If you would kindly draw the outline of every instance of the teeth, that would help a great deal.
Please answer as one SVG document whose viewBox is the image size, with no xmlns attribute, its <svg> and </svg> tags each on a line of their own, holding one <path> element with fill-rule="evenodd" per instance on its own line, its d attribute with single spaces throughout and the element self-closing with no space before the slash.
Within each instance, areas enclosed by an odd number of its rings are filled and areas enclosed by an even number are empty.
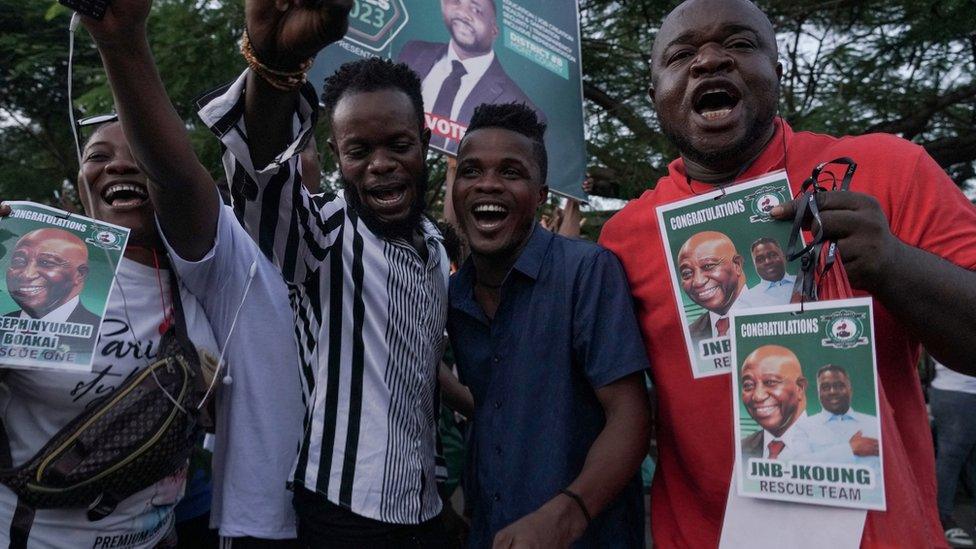
<svg viewBox="0 0 976 549">
<path fill-rule="evenodd" d="M 474 213 L 486 213 L 488 212 L 507 213 L 508 209 L 503 206 L 496 204 L 482 204 L 474 208 Z"/>
<path fill-rule="evenodd" d="M 144 187 L 138 185 L 127 183 L 120 183 L 109 186 L 103 193 L 103 197 L 107 200 L 112 200 L 117 193 L 124 192 L 131 192 L 144 199 L 148 197 L 147 193 Z"/>
<path fill-rule="evenodd" d="M 39 293 L 44 289 L 40 286 L 25 286 L 19 288 L 15 293 L 22 294 L 35 295 Z"/>
<path fill-rule="evenodd" d="M 710 111 L 704 111 L 700 114 L 707 120 L 714 120 L 719 119 L 729 114 L 732 109 L 727 107 L 725 107 L 718 110 Z"/>
<path fill-rule="evenodd" d="M 715 294 L 718 290 L 718 286 L 712 286 L 712 287 L 698 291 L 697 293 L 700 298 L 708 298 Z"/>
</svg>

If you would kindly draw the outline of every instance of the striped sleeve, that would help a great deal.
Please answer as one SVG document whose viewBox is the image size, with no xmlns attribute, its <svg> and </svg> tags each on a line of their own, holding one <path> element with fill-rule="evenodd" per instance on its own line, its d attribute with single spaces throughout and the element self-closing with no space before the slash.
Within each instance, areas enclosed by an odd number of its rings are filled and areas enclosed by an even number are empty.
<svg viewBox="0 0 976 549">
<path fill-rule="evenodd" d="M 325 258 L 336 240 L 344 221 L 344 202 L 328 195 L 310 195 L 302 184 L 300 152 L 304 147 L 315 125 L 317 104 L 314 90 L 309 83 L 302 87 L 293 123 L 295 138 L 268 166 L 255 167 L 251 159 L 244 120 L 244 94 L 247 70 L 227 90 L 211 99 L 199 111 L 200 118 L 219 138 L 224 149 L 223 162 L 231 192 L 235 214 L 260 249 L 281 270 L 285 281 L 302 284 Z"/>
</svg>

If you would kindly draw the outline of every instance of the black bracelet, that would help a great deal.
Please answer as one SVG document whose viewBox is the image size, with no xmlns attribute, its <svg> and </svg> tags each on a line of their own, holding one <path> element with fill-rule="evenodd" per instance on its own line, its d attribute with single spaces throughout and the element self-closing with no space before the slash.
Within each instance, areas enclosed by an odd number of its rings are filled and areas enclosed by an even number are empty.
<svg viewBox="0 0 976 549">
<path fill-rule="evenodd" d="M 564 488 L 560 490 L 560 493 L 569 497 L 574 500 L 582 512 L 586 520 L 587 526 L 591 523 L 592 519 L 590 514 L 585 505 L 584 501 L 579 495 L 572 491 Z"/>
</svg>

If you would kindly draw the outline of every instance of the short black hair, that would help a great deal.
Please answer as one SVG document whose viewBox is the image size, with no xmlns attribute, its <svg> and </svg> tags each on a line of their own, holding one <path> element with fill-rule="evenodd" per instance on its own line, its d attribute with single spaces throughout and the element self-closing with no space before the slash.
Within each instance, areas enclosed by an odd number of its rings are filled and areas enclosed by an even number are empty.
<svg viewBox="0 0 976 549">
<path fill-rule="evenodd" d="M 843 374 L 846 379 L 850 380 L 850 377 L 846 369 L 841 366 L 834 364 L 826 364 L 820 368 L 817 372 L 816 377 L 819 381 L 820 376 L 826 372 L 831 371 Z"/>
<path fill-rule="evenodd" d="M 540 122 L 535 110 L 523 103 L 507 103 L 505 104 L 483 104 L 475 108 L 474 112 L 466 131 L 466 135 L 479 129 L 488 128 L 499 128 L 509 130 L 523 135 L 533 141 L 533 151 L 540 168 L 542 185 L 546 183 L 548 168 L 548 157 L 544 139 L 547 124 Z"/>
<path fill-rule="evenodd" d="M 782 251 L 783 249 L 779 242 L 775 239 L 770 237 L 763 236 L 754 241 L 751 245 L 750 250 L 753 251 L 758 246 L 762 244 L 773 244 Z"/>
<path fill-rule="evenodd" d="M 349 92 L 370 92 L 384 90 L 393 90 L 400 91 L 407 95 L 413 105 L 416 112 L 418 124 L 422 127 L 425 123 L 421 81 L 415 72 L 403 63 L 396 63 L 391 60 L 377 57 L 373 57 L 343 64 L 330 76 L 325 79 L 322 97 L 322 101 L 326 114 L 330 120 L 339 101 Z"/>
</svg>

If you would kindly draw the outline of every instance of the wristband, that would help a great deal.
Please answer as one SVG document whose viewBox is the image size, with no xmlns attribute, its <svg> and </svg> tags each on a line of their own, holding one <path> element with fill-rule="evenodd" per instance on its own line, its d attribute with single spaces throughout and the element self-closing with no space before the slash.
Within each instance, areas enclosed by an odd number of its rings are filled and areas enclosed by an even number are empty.
<svg viewBox="0 0 976 549">
<path fill-rule="evenodd" d="M 250 69 L 275 88 L 282 91 L 293 91 L 301 87 L 307 81 L 307 74 L 315 59 L 311 58 L 301 63 L 298 69 L 288 71 L 271 68 L 260 61 L 253 50 L 247 31 L 244 31 L 241 42 L 241 52 Z"/>
<path fill-rule="evenodd" d="M 560 493 L 569 497 L 574 500 L 582 512 L 586 520 L 587 526 L 591 523 L 591 516 L 585 505 L 581 496 L 570 490 L 564 488 L 559 491 Z"/>
</svg>

